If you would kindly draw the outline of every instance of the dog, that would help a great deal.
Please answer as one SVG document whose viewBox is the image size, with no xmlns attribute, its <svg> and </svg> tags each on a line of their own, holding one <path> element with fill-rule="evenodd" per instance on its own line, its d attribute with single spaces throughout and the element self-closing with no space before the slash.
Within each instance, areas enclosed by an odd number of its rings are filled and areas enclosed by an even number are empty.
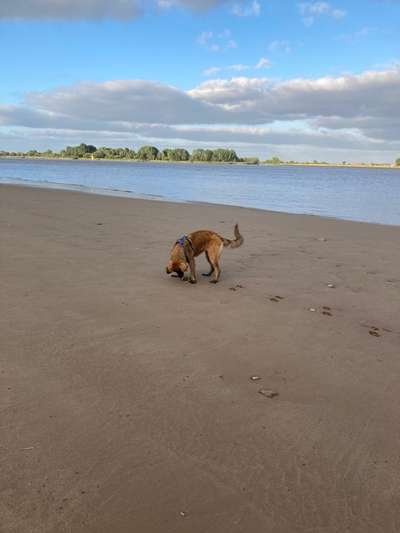
<svg viewBox="0 0 400 533">
<path fill-rule="evenodd" d="M 190 283 L 197 283 L 195 263 L 195 258 L 204 252 L 207 260 L 210 265 L 210 271 L 203 276 L 213 276 L 212 283 L 217 283 L 220 277 L 221 271 L 219 264 L 219 258 L 224 247 L 235 249 L 239 247 L 244 243 L 244 237 L 240 234 L 238 224 L 234 227 L 235 240 L 226 239 L 213 231 L 205 230 L 200 230 L 183 236 L 176 241 L 171 251 L 170 259 L 166 267 L 166 274 L 176 273 L 177 277 L 185 280 L 185 272 L 190 271 L 189 279 Z"/>
</svg>

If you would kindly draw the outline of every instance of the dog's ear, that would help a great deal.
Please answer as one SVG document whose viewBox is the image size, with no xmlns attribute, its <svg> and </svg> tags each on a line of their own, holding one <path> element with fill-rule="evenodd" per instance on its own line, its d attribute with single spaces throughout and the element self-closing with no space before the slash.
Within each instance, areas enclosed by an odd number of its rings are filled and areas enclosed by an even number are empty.
<svg viewBox="0 0 400 533">
<path fill-rule="evenodd" d="M 172 263 L 170 260 L 166 267 L 166 272 L 167 274 L 171 274 L 172 272 Z"/>
</svg>

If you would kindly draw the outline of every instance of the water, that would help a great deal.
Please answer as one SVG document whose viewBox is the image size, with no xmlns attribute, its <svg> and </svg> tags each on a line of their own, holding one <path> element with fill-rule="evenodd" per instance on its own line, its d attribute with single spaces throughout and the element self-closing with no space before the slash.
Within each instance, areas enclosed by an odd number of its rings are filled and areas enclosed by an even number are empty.
<svg viewBox="0 0 400 533">
<path fill-rule="evenodd" d="M 0 183 L 14 183 L 81 190 L 106 194 L 160 199 L 183 202 L 205 202 L 263 209 L 291 213 L 303 213 L 359 221 L 396 225 L 400 225 L 400 171 L 393 169 L 364 169 L 278 166 L 280 167 L 228 165 L 136 163 L 115 162 L 20 160 L 0 159 Z"/>
</svg>

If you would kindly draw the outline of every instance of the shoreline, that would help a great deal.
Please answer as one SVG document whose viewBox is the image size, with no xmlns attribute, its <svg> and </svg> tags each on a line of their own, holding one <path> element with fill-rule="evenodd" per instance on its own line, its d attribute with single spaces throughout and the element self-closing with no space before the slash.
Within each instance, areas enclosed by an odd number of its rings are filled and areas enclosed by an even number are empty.
<svg viewBox="0 0 400 533">
<path fill-rule="evenodd" d="M 378 169 L 389 169 L 400 170 L 400 165 L 390 164 L 391 163 L 379 164 L 350 163 L 345 165 L 338 163 L 319 163 L 283 162 L 279 164 L 260 162 L 256 164 L 243 162 L 221 162 L 215 161 L 211 162 L 203 161 L 178 161 L 156 160 L 119 159 L 113 159 L 101 158 L 97 159 L 85 158 L 47 157 L 19 156 L 0 156 L 0 160 L 28 160 L 51 161 L 74 161 L 116 163 L 130 163 L 134 164 L 138 163 L 155 164 L 173 164 L 196 165 L 214 165 L 218 166 L 225 165 L 236 165 L 250 167 L 264 166 L 271 167 L 304 167 L 333 168 Z"/>
<path fill-rule="evenodd" d="M 228 204 L 223 204 L 199 201 L 191 200 L 172 200 L 160 195 L 145 195 L 139 196 L 130 191 L 125 190 L 92 188 L 83 186 L 44 182 L 27 182 L 22 179 L 20 183 L 16 180 L 10 180 L 7 182 L 0 182 L 0 187 L 14 187 L 50 190 L 72 192 L 83 194 L 114 198 L 124 198 L 128 199 L 169 203 L 175 205 L 197 205 L 211 207 L 226 207 L 256 211 L 273 214 L 278 214 L 294 216 L 304 216 L 315 217 L 322 220 L 328 220 L 380 226 L 395 228 L 399 228 L 400 224 L 392 224 L 369 221 L 357 220 L 332 216 L 298 212 L 288 212 L 269 209 Z"/>
<path fill-rule="evenodd" d="M 151 533 L 213 533 L 337 531 L 397 533 L 400 516 L 398 505 L 398 464 L 400 375 L 398 310 L 400 298 L 400 235 L 397 227 L 216 205 L 185 204 L 87 194 L 81 192 L 2 185 L 0 199 L 1 262 L 0 267 L 2 350 L 0 395 L 3 433 L 0 478 L 2 527 L 5 531 L 97 533 L 136 531 Z M 195 286 L 164 274 L 171 246 L 180 235 L 206 226 L 231 239 L 236 221 L 246 241 L 240 249 L 223 251 L 221 281 L 215 286 L 200 274 L 209 269 L 204 257 L 196 259 L 199 281 Z M 261 391 L 277 392 L 273 400 Z"/>
</svg>

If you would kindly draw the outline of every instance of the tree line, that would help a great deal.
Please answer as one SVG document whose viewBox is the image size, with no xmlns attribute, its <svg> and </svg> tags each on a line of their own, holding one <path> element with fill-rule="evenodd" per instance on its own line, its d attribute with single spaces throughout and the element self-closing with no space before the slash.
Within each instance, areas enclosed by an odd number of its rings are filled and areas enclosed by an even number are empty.
<svg viewBox="0 0 400 533">
<path fill-rule="evenodd" d="M 179 162 L 183 161 L 204 162 L 221 162 L 228 163 L 245 162 L 251 164 L 259 164 L 259 159 L 254 157 L 240 158 L 234 150 L 224 148 L 212 149 L 196 149 L 191 153 L 187 150 L 183 148 L 169 148 L 161 150 L 154 146 L 143 146 L 136 151 L 127 147 L 123 148 L 98 147 L 88 144 L 82 143 L 76 146 L 68 146 L 59 152 L 48 150 L 44 152 L 33 150 L 24 153 L 20 152 L 8 152 L 0 151 L 0 156 L 17 156 L 55 158 L 78 159 L 100 159 L 127 160 L 152 161 L 164 161 Z"/>
</svg>

